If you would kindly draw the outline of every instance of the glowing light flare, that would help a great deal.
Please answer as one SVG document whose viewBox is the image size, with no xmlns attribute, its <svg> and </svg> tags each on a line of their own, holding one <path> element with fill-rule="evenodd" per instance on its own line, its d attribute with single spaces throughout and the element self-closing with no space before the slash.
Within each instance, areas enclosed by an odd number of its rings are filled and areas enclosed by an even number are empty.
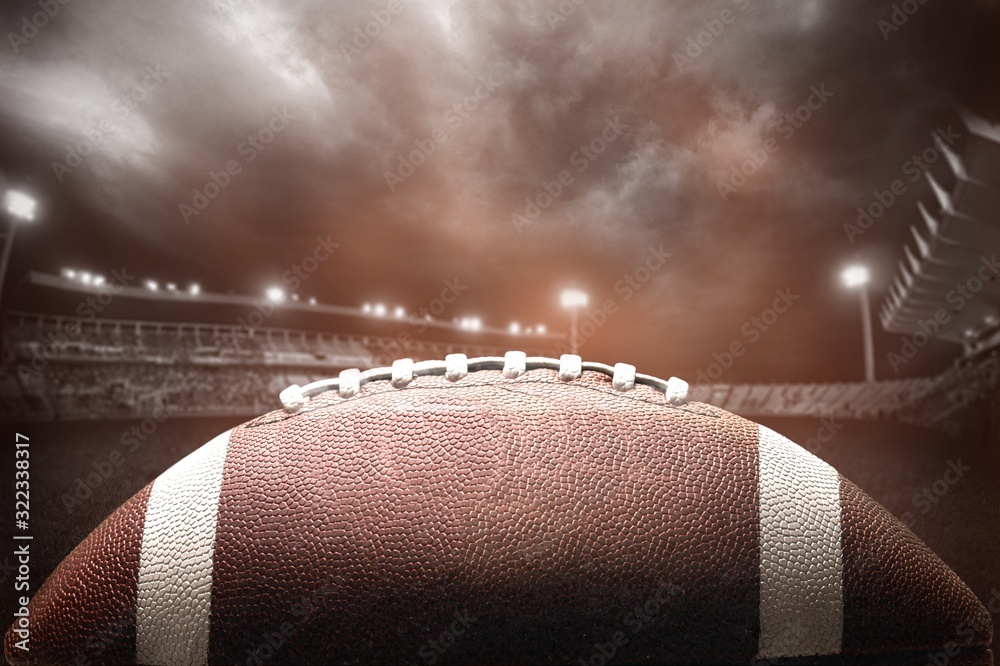
<svg viewBox="0 0 1000 666">
<path fill-rule="evenodd" d="M 463 317 L 458 322 L 459 327 L 465 330 L 474 331 L 479 331 L 482 327 L 482 320 L 478 317 Z"/>
<path fill-rule="evenodd" d="M 7 190 L 4 197 L 3 204 L 5 211 L 18 220 L 29 222 L 35 220 L 37 205 L 37 201 L 32 197 L 21 190 Z"/>
<path fill-rule="evenodd" d="M 854 265 L 846 268 L 842 271 L 841 276 L 842 280 L 846 287 L 851 288 L 855 288 L 867 284 L 870 279 L 870 273 L 866 266 L 859 265 Z"/>
<path fill-rule="evenodd" d="M 575 289 L 566 289 L 562 291 L 560 299 L 562 307 L 569 309 L 575 308 L 584 307 L 588 304 L 588 296 L 585 292 Z"/>
</svg>

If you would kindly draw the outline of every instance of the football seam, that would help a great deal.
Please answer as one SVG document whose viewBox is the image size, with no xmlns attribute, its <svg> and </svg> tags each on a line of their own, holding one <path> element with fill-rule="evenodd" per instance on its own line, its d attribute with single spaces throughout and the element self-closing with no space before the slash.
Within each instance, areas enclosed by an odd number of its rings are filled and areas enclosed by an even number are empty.
<svg viewBox="0 0 1000 666">
<path fill-rule="evenodd" d="M 706 409 L 698 410 L 689 408 L 693 403 L 688 403 L 684 406 L 666 404 L 659 400 L 653 400 L 602 388 L 571 383 L 560 383 L 564 388 L 588 390 L 616 398 L 684 412 L 708 418 L 722 418 L 721 414 L 712 410 L 705 404 Z M 366 393 L 362 386 L 362 393 L 348 398 L 342 398 L 335 402 L 328 402 L 324 404 L 306 406 L 294 413 L 288 413 L 283 410 L 275 410 L 270 413 L 278 416 L 269 420 L 263 420 L 269 415 L 264 415 L 242 426 L 246 429 L 269 425 L 292 419 L 300 415 L 338 407 L 352 401 L 371 399 L 384 393 Z M 495 382 L 481 381 L 470 383 L 456 383 L 439 386 L 409 386 L 403 389 L 393 389 L 399 391 L 459 390 L 471 387 L 494 387 L 513 392 L 524 393 L 516 390 L 516 386 L 527 384 L 550 384 L 548 380 L 518 378 L 513 384 L 500 384 Z"/>
</svg>

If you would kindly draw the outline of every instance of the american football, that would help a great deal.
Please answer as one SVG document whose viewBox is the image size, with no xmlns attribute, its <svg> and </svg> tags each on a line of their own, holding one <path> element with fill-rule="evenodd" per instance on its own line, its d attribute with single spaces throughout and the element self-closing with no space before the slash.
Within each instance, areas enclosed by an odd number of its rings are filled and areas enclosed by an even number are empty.
<svg viewBox="0 0 1000 666">
<path fill-rule="evenodd" d="M 835 2 L 822 0 L 220 0 L 179 2 L 7 0 L 0 4 L 0 565 L 0 666 L 261 666 L 324 664 L 625 666 L 643 664 L 992 666 L 1000 644 L 1000 93 L 1000 0 Z"/>
<path fill-rule="evenodd" d="M 966 663 L 989 662 L 990 614 L 960 579 L 906 527 L 827 464 L 775 431 L 718 408 L 689 400 L 687 383 L 639 374 L 632 365 L 589 363 L 567 353 L 558 360 L 509 351 L 503 358 L 450 355 L 443 361 L 396 361 L 391 367 L 343 371 L 340 377 L 282 391 L 282 408 L 225 432 L 176 464 L 122 506 L 65 559 L 31 601 L 32 649 L 27 660 L 15 650 L 17 624 L 6 634 L 7 657 L 15 664 L 87 663 L 79 659 L 144 664 L 403 663 L 418 655 L 429 663 L 529 663 L 578 661 L 580 637 L 595 647 L 580 663 L 780 660 L 786 658 L 895 663 L 949 645 Z"/>
</svg>

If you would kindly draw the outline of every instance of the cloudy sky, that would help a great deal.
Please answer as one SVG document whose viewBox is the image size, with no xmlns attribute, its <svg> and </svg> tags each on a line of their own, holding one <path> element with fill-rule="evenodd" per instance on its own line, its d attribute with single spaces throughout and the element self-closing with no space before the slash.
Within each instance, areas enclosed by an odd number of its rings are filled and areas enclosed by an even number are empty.
<svg viewBox="0 0 1000 666">
<path fill-rule="evenodd" d="M 300 288 L 301 294 L 344 305 L 379 299 L 417 309 L 438 295 L 447 279 L 457 278 L 469 287 L 444 316 L 480 315 L 489 324 L 544 321 L 555 330 L 568 326 L 557 296 L 567 284 L 584 288 L 595 306 L 610 299 L 617 308 L 583 345 L 582 356 L 607 362 L 628 361 L 653 374 L 693 376 L 736 340 L 748 348 L 724 377 L 734 380 L 855 379 L 861 374 L 857 301 L 838 286 L 837 271 L 858 255 L 873 266 L 878 305 L 927 185 L 907 180 L 907 192 L 874 227 L 850 244 L 843 227 L 902 171 L 912 154 L 932 145 L 931 131 L 956 124 L 956 102 L 996 121 L 1000 116 L 998 73 L 1000 10 L 994 2 L 839 3 L 830 1 L 602 2 L 596 0 L 297 2 L 238 0 L 154 2 L 73 0 L 64 5 L 34 1 L 5 2 L 0 53 L 0 169 L 9 183 L 28 187 L 43 201 L 39 223 L 19 237 L 11 282 L 28 270 L 74 266 L 104 272 L 123 265 L 161 280 L 198 281 L 208 290 L 258 293 L 328 238 L 340 247 Z M 744 327 L 774 303 L 778 289 L 795 297 L 789 310 L 757 337 Z M 941 344 L 903 372 L 933 371 L 955 350 Z M 899 346 L 899 337 L 878 336 L 880 374 L 891 374 L 884 356 Z M 748 159 L 752 176 L 732 178 Z"/>
</svg>

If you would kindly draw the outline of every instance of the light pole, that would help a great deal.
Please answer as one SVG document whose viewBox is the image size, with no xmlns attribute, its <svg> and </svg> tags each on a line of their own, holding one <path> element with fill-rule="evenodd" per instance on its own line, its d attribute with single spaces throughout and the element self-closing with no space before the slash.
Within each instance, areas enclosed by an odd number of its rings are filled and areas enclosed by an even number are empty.
<svg viewBox="0 0 1000 666">
<path fill-rule="evenodd" d="M 564 289 L 561 294 L 561 305 L 570 311 L 571 321 L 569 336 L 570 347 L 572 355 L 577 353 L 577 346 L 576 342 L 577 338 L 576 326 L 578 309 L 586 306 L 588 302 L 588 296 L 585 292 L 575 289 Z"/>
<path fill-rule="evenodd" d="M 0 302 L 2 302 L 4 284 L 18 225 L 22 223 L 34 222 L 37 204 L 33 197 L 19 190 L 10 189 L 4 194 L 3 207 L 11 221 L 6 237 L 3 241 L 3 248 L 0 254 Z"/>
<path fill-rule="evenodd" d="M 865 378 L 866 382 L 875 382 L 873 333 L 868 293 L 868 285 L 870 278 L 869 270 L 863 265 L 854 265 L 847 268 L 842 272 L 841 277 L 845 285 L 849 288 L 858 290 L 861 312 L 864 348 Z"/>
</svg>

